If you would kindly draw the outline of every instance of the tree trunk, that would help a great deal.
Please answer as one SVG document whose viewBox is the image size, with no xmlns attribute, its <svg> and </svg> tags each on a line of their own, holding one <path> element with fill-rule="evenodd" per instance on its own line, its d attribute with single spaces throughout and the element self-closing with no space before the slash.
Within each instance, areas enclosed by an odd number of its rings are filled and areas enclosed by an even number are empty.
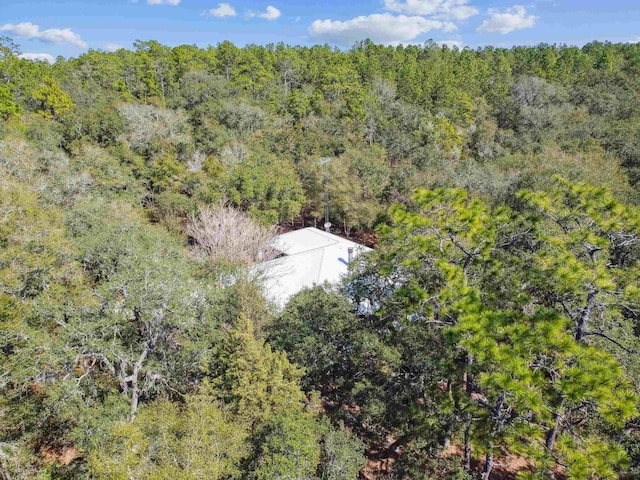
<svg viewBox="0 0 640 480">
<path fill-rule="evenodd" d="M 451 442 L 451 438 L 453 431 L 453 421 L 451 421 L 447 423 L 443 441 L 443 450 L 448 450 L 450 446 Z"/>
<path fill-rule="evenodd" d="M 471 413 L 465 413 L 465 420 L 466 426 L 464 434 L 464 469 L 466 473 L 471 473 L 471 445 L 470 441 L 471 437 L 471 430 L 472 418 Z"/>
<path fill-rule="evenodd" d="M 554 427 L 547 431 L 545 442 L 545 447 L 550 453 L 553 449 L 559 428 L 560 424 L 560 418 L 557 412 L 554 416 Z"/>
<path fill-rule="evenodd" d="M 549 454 L 553 456 L 553 450 L 558 433 L 561 427 L 562 417 L 561 412 L 563 408 L 564 403 L 564 399 L 563 399 L 554 414 L 553 418 L 554 422 L 553 427 L 548 430 L 545 437 L 545 446 Z M 553 470 L 549 470 L 548 474 L 551 479 L 556 478 Z"/>
<path fill-rule="evenodd" d="M 471 443 L 472 421 L 472 413 L 468 411 L 465 415 L 465 423 L 466 425 L 464 435 L 464 471 L 471 474 Z M 469 371 L 471 366 L 473 363 L 473 359 L 469 353 L 467 353 L 466 364 L 467 367 L 465 391 L 469 399 L 471 399 L 472 391 L 472 383 L 471 376 Z"/>
<path fill-rule="evenodd" d="M 587 297 L 587 303 L 583 310 L 581 315 L 579 319 L 576 324 L 575 341 L 581 342 L 585 336 L 587 332 L 587 328 L 596 294 L 596 290 L 590 290 Z"/>
<path fill-rule="evenodd" d="M 482 474 L 482 480 L 488 480 L 490 476 L 493 466 L 493 453 L 492 448 L 486 455 L 485 465 L 484 466 Z"/>
<path fill-rule="evenodd" d="M 131 377 L 131 388 L 132 392 L 131 403 L 130 422 L 134 422 L 136 417 L 138 406 L 140 393 L 138 385 L 138 379 L 141 368 L 148 354 L 149 350 L 148 344 L 144 349 L 137 362 L 135 363 Z"/>
<path fill-rule="evenodd" d="M 451 401 L 453 405 L 454 416 L 447 421 L 444 434 L 443 441 L 443 451 L 448 450 L 450 446 L 454 428 L 457 421 L 457 415 L 460 410 L 459 401 L 458 388 L 451 379 L 447 379 L 447 385 L 446 390 Z"/>
</svg>

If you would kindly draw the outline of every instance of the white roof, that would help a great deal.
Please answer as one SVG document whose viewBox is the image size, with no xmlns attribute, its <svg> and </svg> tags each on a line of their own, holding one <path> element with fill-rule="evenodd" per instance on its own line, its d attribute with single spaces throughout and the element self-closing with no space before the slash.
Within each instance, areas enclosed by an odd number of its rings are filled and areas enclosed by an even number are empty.
<svg viewBox="0 0 640 480">
<path fill-rule="evenodd" d="M 252 272 L 261 277 L 266 296 L 280 306 L 284 306 L 290 297 L 301 290 L 323 282 L 336 283 L 348 272 L 348 248 L 353 247 L 353 257 L 372 249 L 340 237 L 312 227 L 290 232 L 274 237 L 270 243 L 276 249 L 282 252 L 285 256 L 253 266 Z"/>
</svg>

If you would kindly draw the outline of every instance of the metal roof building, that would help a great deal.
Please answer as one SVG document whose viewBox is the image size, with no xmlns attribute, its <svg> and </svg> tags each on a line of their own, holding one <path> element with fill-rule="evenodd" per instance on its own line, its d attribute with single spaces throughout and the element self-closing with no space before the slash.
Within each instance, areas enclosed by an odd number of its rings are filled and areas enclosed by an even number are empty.
<svg viewBox="0 0 640 480">
<path fill-rule="evenodd" d="M 312 227 L 290 232 L 274 237 L 270 243 L 273 248 L 283 253 L 281 257 L 255 265 L 251 272 L 261 279 L 267 297 L 280 306 L 284 306 L 290 297 L 301 290 L 324 282 L 337 283 L 347 273 L 349 261 L 358 255 L 372 249 L 340 237 Z"/>
</svg>

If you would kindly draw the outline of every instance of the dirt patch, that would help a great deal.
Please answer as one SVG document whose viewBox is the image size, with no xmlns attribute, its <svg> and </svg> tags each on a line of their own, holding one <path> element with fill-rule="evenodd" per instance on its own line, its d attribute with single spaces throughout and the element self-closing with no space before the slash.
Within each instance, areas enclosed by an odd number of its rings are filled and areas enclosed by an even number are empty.
<svg viewBox="0 0 640 480">
<path fill-rule="evenodd" d="M 392 478 L 393 470 L 393 464 L 396 459 L 390 458 L 386 459 L 378 460 L 367 459 L 365 466 L 360 470 L 359 480 L 381 480 L 389 478 Z"/>
<path fill-rule="evenodd" d="M 47 446 L 45 446 L 40 449 L 40 455 L 46 464 L 50 465 L 56 463 L 64 466 L 68 466 L 75 460 L 82 457 L 82 456 L 79 450 L 72 446 L 58 448 L 54 448 Z"/>
<path fill-rule="evenodd" d="M 512 480 L 517 477 L 518 473 L 525 471 L 534 472 L 534 467 L 526 458 L 503 451 L 495 453 L 494 460 L 494 466 L 491 475 L 491 480 Z M 392 456 L 388 458 L 376 458 L 376 451 L 371 450 L 367 452 L 369 457 L 365 465 L 360 472 L 360 480 L 383 480 L 393 478 L 393 467 L 398 456 Z M 463 450 L 461 446 L 452 444 L 448 449 L 442 452 L 439 456 L 442 458 L 457 458 L 462 466 L 463 458 Z M 484 464 L 484 458 L 472 458 L 472 462 L 471 467 L 474 472 L 480 473 Z M 555 470 L 556 478 L 560 479 L 564 478 L 563 471 Z"/>
</svg>

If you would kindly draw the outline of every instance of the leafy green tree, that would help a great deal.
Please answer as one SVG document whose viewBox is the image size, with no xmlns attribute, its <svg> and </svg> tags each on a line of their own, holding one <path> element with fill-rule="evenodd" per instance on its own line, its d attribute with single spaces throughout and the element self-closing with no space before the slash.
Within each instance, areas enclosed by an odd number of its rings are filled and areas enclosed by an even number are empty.
<svg viewBox="0 0 640 480">
<path fill-rule="evenodd" d="M 97 284 L 96 293 L 102 300 L 102 308 L 84 323 L 76 334 L 76 341 L 84 344 L 85 356 L 96 359 L 104 370 L 112 375 L 122 393 L 130 400 L 130 420 L 135 419 L 141 399 L 151 397 L 171 384 L 175 378 L 192 376 L 197 366 L 192 364 L 193 360 L 186 332 L 195 327 L 203 316 L 208 303 L 205 292 L 189 279 L 191 266 L 184 253 L 178 249 L 170 236 L 162 234 L 155 229 L 135 222 L 135 214 L 125 207 L 111 205 L 112 222 L 98 221 L 96 217 L 100 215 L 100 208 L 91 210 L 75 220 L 82 245 L 81 262 Z M 189 388 L 187 383 L 181 388 Z"/>
<path fill-rule="evenodd" d="M 240 478 L 242 460 L 248 453 L 246 442 L 247 432 L 242 424 L 235 423 L 228 413 L 205 392 L 187 398 L 183 408 L 169 401 L 161 401 L 148 405 L 134 423 L 121 423 L 114 426 L 104 444 L 93 452 L 89 459 L 89 469 L 95 479 L 127 479 L 133 477 L 143 479 L 221 479 Z"/>
<path fill-rule="evenodd" d="M 243 90 L 247 90 L 251 92 L 253 98 L 257 98 L 264 89 L 272 76 L 271 72 L 268 70 L 268 66 L 261 62 L 258 51 L 259 47 L 254 46 L 240 52 L 233 69 L 233 75 L 234 79 L 233 84 L 239 87 Z"/>
<path fill-rule="evenodd" d="M 523 275 L 522 262 L 536 258 L 523 241 L 536 228 L 504 209 L 492 211 L 480 201 L 468 199 L 464 191 L 421 191 L 414 195 L 415 209 L 397 207 L 391 211 L 393 225 L 387 229 L 378 258 L 381 278 L 368 284 L 394 285 L 387 298 L 373 297 L 371 302 L 382 302 L 381 312 L 392 318 L 406 329 L 419 324 L 425 335 L 441 332 L 452 350 L 422 352 L 422 362 L 433 361 L 445 367 L 440 375 L 439 368 L 428 372 L 427 383 L 446 384 L 451 397 L 439 399 L 443 409 L 462 419 L 467 467 L 473 443 L 486 455 L 483 476 L 488 478 L 492 469 L 494 450 L 500 447 L 523 454 L 539 464 L 540 469 L 550 469 L 557 460 L 576 478 L 587 478 L 591 472 L 607 476 L 625 463 L 623 451 L 605 437 L 596 437 L 587 429 L 578 431 L 580 422 L 596 418 L 617 426 L 635 414 L 636 399 L 617 361 L 610 355 L 582 342 L 570 328 L 564 311 L 548 312 L 536 306 L 534 298 L 518 285 L 535 284 L 538 274 L 533 263 Z M 525 446 L 519 441 L 528 438 Z"/>
<path fill-rule="evenodd" d="M 299 52 L 292 48 L 286 47 L 281 43 L 276 46 L 275 57 L 275 68 L 281 80 L 284 95 L 289 94 L 294 88 L 300 86 L 305 66 L 302 60 Z"/>
<path fill-rule="evenodd" d="M 42 85 L 33 92 L 33 98 L 40 103 L 40 112 L 46 117 L 50 117 L 57 118 L 73 109 L 74 105 L 69 94 L 62 89 L 56 79 L 50 76 L 48 76 L 43 79 Z"/>
<path fill-rule="evenodd" d="M 154 40 L 148 41 L 144 41 L 136 40 L 134 45 L 141 67 L 141 77 L 144 87 L 144 98 L 160 98 L 162 107 L 166 106 L 166 98 L 175 87 L 175 65 L 173 59 L 173 53 L 170 47 L 165 46 Z"/>
<path fill-rule="evenodd" d="M 287 110 L 297 121 L 307 116 L 310 111 L 310 101 L 307 95 L 301 89 L 297 89 L 290 92 L 287 98 Z"/>
<path fill-rule="evenodd" d="M 227 40 L 217 45 L 216 53 L 217 63 L 221 69 L 221 74 L 223 74 L 227 80 L 231 80 L 232 76 L 232 67 L 236 65 L 240 54 L 240 50 Z"/>
<path fill-rule="evenodd" d="M 223 77 L 211 74 L 205 70 L 188 71 L 181 79 L 179 86 L 179 96 L 178 100 L 180 104 L 194 113 L 193 110 L 200 105 L 208 101 L 217 97 L 230 97 L 229 84 Z"/>
<path fill-rule="evenodd" d="M 176 80 L 182 80 L 187 73 L 194 71 L 201 71 L 207 68 L 207 64 L 203 51 L 194 45 L 181 45 L 173 48 L 172 53 L 174 67 L 176 71 Z"/>
<path fill-rule="evenodd" d="M 619 203 L 607 189 L 584 184 L 572 184 L 559 177 L 554 188 L 550 193 L 523 193 L 522 197 L 530 202 L 549 222 L 546 229 L 540 234 L 546 246 L 537 252 L 536 261 L 541 271 L 541 280 L 546 277 L 547 281 L 540 284 L 546 293 L 545 297 L 574 322 L 575 341 L 585 341 L 587 336 L 595 336 L 617 343 L 621 342 L 625 333 L 614 326 L 627 318 L 636 319 L 635 313 L 640 301 L 640 294 L 637 290 L 637 270 L 640 241 L 640 211 L 636 208 Z M 600 325 L 596 328 L 593 324 L 595 317 Z"/>
<path fill-rule="evenodd" d="M 322 453 L 319 470 L 319 477 L 324 480 L 335 480 L 353 478 L 357 478 L 360 470 L 365 462 L 365 457 L 363 453 L 365 445 L 360 439 L 343 427 L 336 429 L 331 429 L 322 437 Z"/>
<path fill-rule="evenodd" d="M 83 364 L 80 360 L 80 352 L 68 343 L 70 327 L 95 306 L 80 266 L 75 260 L 75 248 L 65 235 L 61 211 L 54 206 L 41 204 L 39 199 L 26 184 L 13 181 L 4 171 L 0 196 L 0 303 L 0 368 L 3 373 L 0 385 L 0 442 L 2 450 L 0 471 L 14 478 L 33 478 L 43 471 L 41 455 L 46 451 L 56 455 L 62 452 L 71 452 L 74 441 L 74 429 L 85 422 L 88 408 L 82 397 L 87 393 L 82 375 Z"/>
<path fill-rule="evenodd" d="M 304 195 L 297 174 L 290 164 L 266 155 L 262 159 L 255 155 L 251 158 L 234 168 L 229 175 L 227 193 L 230 200 L 236 205 L 247 210 L 258 219 L 272 224 L 281 221 L 285 221 L 298 215 L 304 200 Z"/>
<path fill-rule="evenodd" d="M 18 45 L 14 43 L 14 41 L 10 38 L 3 35 L 0 39 L 0 59 L 4 60 L 7 56 L 16 56 L 20 53 L 20 49 Z"/>
<path fill-rule="evenodd" d="M 186 166 L 176 158 L 175 154 L 169 153 L 161 153 L 153 156 L 149 166 L 149 169 L 147 174 L 150 181 L 151 190 L 157 192 L 181 186 L 181 180 L 186 171 Z"/>
<path fill-rule="evenodd" d="M 333 292 L 321 286 L 299 292 L 288 303 L 284 311 L 269 327 L 268 341 L 279 349 L 286 351 L 292 361 L 305 368 L 304 385 L 307 390 L 318 389 L 325 395 L 339 402 L 345 401 L 342 396 L 348 397 L 358 376 L 366 372 L 373 374 L 367 366 L 367 362 L 375 362 L 377 338 L 362 328 L 354 312 L 353 307 L 345 297 L 337 292 Z"/>
<path fill-rule="evenodd" d="M 6 85 L 0 85 L 0 118 L 7 120 L 6 119 L 17 114 L 21 112 L 20 106 L 14 102 L 13 97 L 10 91 Z"/>
<path fill-rule="evenodd" d="M 298 385 L 303 371 L 289 362 L 285 353 L 275 352 L 261 340 L 256 339 L 252 323 L 242 314 L 236 328 L 230 332 L 220 358 L 208 368 L 216 369 L 209 373 L 214 379 L 213 383 L 225 404 L 230 404 L 238 417 L 252 426 L 252 432 L 272 418 L 290 411 L 301 411 L 305 397 Z"/>
<path fill-rule="evenodd" d="M 383 208 L 380 200 L 389 182 L 390 168 L 386 161 L 386 154 L 385 150 L 376 145 L 363 149 L 349 149 L 342 155 L 331 162 L 327 181 L 330 203 L 330 215 L 344 225 L 344 231 L 348 235 L 352 227 L 371 227 L 375 222 L 378 215 L 382 212 Z"/>
<path fill-rule="evenodd" d="M 269 419 L 258 436 L 258 449 L 256 453 L 254 462 L 257 466 L 250 477 L 260 480 L 292 478 L 301 479 L 313 479 L 320 459 L 320 437 L 316 420 L 311 415 L 300 413 L 285 413 Z"/>
<path fill-rule="evenodd" d="M 248 104 L 244 102 L 225 102 L 217 115 L 219 121 L 232 130 L 236 131 L 241 135 L 252 134 L 264 126 L 266 119 L 265 112 L 259 107 Z"/>
</svg>

